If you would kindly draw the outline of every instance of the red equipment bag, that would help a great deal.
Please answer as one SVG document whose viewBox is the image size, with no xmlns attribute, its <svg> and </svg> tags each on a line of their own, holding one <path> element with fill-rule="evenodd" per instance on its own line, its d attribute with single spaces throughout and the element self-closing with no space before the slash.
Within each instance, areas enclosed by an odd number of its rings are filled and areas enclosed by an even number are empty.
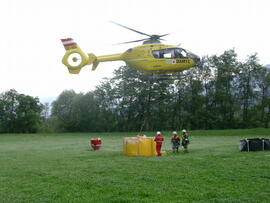
<svg viewBox="0 0 270 203">
<path fill-rule="evenodd" d="M 100 149 L 102 142 L 101 138 L 91 138 L 90 142 L 91 146 L 93 149 L 94 151 L 95 149 L 95 151 Z"/>
</svg>

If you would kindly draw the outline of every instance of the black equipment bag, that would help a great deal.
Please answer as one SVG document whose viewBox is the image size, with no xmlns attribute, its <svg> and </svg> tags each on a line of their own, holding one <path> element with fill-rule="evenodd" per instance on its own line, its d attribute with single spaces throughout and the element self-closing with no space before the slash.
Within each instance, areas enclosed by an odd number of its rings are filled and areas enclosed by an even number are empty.
<svg viewBox="0 0 270 203">
<path fill-rule="evenodd" d="M 248 138 L 250 139 L 246 139 L 240 140 L 239 150 L 242 151 L 259 151 L 270 150 L 270 139 L 262 138 Z"/>
</svg>

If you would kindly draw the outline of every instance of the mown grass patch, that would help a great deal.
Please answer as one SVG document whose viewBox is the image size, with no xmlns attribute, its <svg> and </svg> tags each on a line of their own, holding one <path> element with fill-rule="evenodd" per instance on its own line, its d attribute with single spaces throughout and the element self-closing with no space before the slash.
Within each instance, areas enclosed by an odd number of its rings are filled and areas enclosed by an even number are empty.
<svg viewBox="0 0 270 203">
<path fill-rule="evenodd" d="M 122 137 L 136 135 L 136 133 L 100 133 L 96 134 L 86 133 L 62 134 L 14 135 L 0 135 L 0 202 L 270 202 L 270 151 L 258 152 L 238 152 L 238 146 L 239 140 L 246 137 L 265 137 L 270 138 L 269 131 L 255 129 L 256 133 L 244 131 L 239 132 L 233 130 L 229 132 L 217 131 L 215 135 L 204 131 L 191 131 L 190 153 L 181 152 L 175 155 L 171 152 L 169 139 L 171 134 L 164 131 L 165 141 L 163 149 L 167 151 L 167 156 L 159 157 L 127 157 L 122 155 Z M 104 143 L 100 151 L 91 151 L 89 147 L 89 138 L 97 136 L 101 137 Z M 154 132 L 150 132 L 146 135 L 153 136 Z"/>
</svg>

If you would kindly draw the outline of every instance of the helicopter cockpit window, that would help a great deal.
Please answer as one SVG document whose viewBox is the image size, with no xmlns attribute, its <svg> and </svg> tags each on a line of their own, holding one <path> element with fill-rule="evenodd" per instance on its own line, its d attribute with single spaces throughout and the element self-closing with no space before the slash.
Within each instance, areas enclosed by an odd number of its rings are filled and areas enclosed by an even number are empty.
<svg viewBox="0 0 270 203">
<path fill-rule="evenodd" d="M 153 50 L 152 53 L 155 58 L 183 58 L 187 57 L 187 53 L 184 49 L 178 48 L 171 48 L 169 49 Z"/>
<path fill-rule="evenodd" d="M 178 48 L 176 48 L 175 51 L 175 58 L 183 58 L 187 57 L 187 53 L 184 49 Z"/>
</svg>

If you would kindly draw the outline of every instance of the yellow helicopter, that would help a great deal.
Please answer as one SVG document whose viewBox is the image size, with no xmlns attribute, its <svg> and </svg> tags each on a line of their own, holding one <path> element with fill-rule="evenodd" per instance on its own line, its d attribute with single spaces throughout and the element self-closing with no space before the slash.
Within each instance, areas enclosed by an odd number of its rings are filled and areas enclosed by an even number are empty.
<svg viewBox="0 0 270 203">
<path fill-rule="evenodd" d="M 143 41 L 143 44 L 129 49 L 123 53 L 99 56 L 95 56 L 93 53 L 87 54 L 84 53 L 77 44 L 72 38 L 61 39 L 62 42 L 66 51 L 65 55 L 63 56 L 62 63 L 66 66 L 71 74 L 78 74 L 83 66 L 94 64 L 92 66 L 92 70 L 95 70 L 100 62 L 113 61 L 123 60 L 129 67 L 135 68 L 145 73 L 160 74 L 167 74 L 181 71 L 195 66 L 199 64 L 200 58 L 196 55 L 180 47 L 176 46 L 161 44 L 162 37 L 163 37 L 169 34 L 157 35 L 150 35 L 133 29 L 114 22 L 113 23 L 122 27 L 140 34 L 148 36 L 149 38 L 132 41 L 121 43 L 119 44 L 124 44 Z"/>
</svg>

